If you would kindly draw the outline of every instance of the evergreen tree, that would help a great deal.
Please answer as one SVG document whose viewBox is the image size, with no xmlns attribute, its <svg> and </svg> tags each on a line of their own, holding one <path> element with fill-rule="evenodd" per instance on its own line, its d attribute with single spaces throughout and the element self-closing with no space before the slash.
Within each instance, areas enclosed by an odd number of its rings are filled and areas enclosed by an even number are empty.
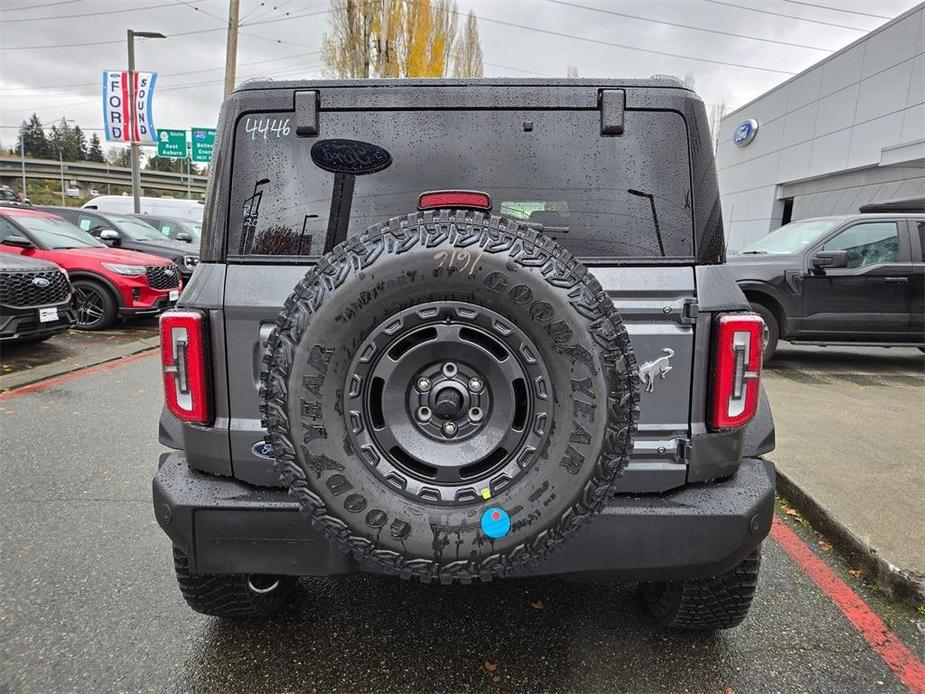
<svg viewBox="0 0 925 694">
<path fill-rule="evenodd" d="M 36 158 L 49 158 L 52 156 L 51 149 L 47 140 L 43 125 L 35 113 L 28 120 L 23 122 L 20 128 L 20 135 L 21 141 L 25 146 L 25 151 L 26 155 Z"/>
<path fill-rule="evenodd" d="M 88 152 L 85 134 L 78 124 L 72 129 L 72 138 L 76 156 L 74 161 L 86 161 Z"/>
<path fill-rule="evenodd" d="M 62 159 L 64 158 L 64 140 L 62 131 L 57 124 L 53 124 L 49 130 L 47 138 L 48 146 L 49 158 Z"/>
<path fill-rule="evenodd" d="M 97 162 L 102 163 L 105 161 L 101 147 L 99 136 L 95 132 L 91 137 L 88 152 L 87 150 L 86 160 L 92 162 Z"/>
</svg>

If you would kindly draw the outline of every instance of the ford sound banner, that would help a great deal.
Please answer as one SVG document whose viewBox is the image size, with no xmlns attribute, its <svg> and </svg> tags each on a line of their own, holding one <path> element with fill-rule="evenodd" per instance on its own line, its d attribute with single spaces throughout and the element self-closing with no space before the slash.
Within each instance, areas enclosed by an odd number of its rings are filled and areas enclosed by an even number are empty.
<svg viewBox="0 0 925 694">
<path fill-rule="evenodd" d="M 152 108 L 157 73 L 134 71 L 134 94 L 135 108 L 131 109 L 129 94 L 129 73 L 125 71 L 103 71 L 103 110 L 106 139 L 110 141 L 133 142 L 152 144 L 157 144 L 157 132 L 154 124 Z"/>
</svg>

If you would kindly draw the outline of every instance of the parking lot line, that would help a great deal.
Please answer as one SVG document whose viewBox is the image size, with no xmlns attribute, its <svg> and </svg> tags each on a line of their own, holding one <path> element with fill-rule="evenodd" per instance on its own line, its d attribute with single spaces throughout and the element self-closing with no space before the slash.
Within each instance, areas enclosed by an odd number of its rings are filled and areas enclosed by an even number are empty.
<svg viewBox="0 0 925 694">
<path fill-rule="evenodd" d="M 893 633 L 873 610 L 789 528 L 775 515 L 772 522 L 771 536 L 800 569 L 828 596 L 878 655 L 910 691 L 920 693 L 925 692 L 925 666 Z"/>
<path fill-rule="evenodd" d="M 42 391 L 54 386 L 96 373 L 104 372 L 135 361 L 155 355 L 158 350 L 153 349 L 133 354 L 89 367 L 80 369 L 28 385 L 13 389 L 6 392 L 0 393 L 0 402 L 12 399 L 16 397 Z"/>
</svg>

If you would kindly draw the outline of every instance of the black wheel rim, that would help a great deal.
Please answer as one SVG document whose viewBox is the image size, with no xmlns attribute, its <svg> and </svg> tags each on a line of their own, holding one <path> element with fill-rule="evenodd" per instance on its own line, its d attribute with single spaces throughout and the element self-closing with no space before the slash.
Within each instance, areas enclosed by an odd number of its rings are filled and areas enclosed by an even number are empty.
<svg viewBox="0 0 925 694">
<path fill-rule="evenodd" d="M 492 310 L 464 302 L 427 303 L 401 311 L 375 328 L 359 348 L 350 369 L 344 395 L 344 413 L 352 444 L 375 475 L 405 495 L 438 504 L 463 504 L 481 501 L 510 485 L 530 467 L 547 440 L 552 404 L 551 383 L 546 365 L 532 341 L 510 321 Z"/>
<path fill-rule="evenodd" d="M 84 285 L 74 287 L 75 302 L 77 317 L 77 327 L 82 328 L 92 327 L 98 324 L 102 321 L 105 311 L 105 299 L 98 289 Z"/>
</svg>

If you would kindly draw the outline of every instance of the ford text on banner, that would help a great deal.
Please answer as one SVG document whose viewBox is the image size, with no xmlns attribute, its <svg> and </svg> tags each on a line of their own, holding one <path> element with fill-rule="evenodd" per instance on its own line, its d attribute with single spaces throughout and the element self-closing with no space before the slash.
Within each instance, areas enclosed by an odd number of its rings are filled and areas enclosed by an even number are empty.
<svg viewBox="0 0 925 694">
<path fill-rule="evenodd" d="M 110 141 L 133 142 L 152 144 L 157 144 L 156 130 L 153 120 L 153 97 L 157 76 L 155 72 L 134 72 L 134 85 L 135 109 L 130 108 L 129 97 L 129 73 L 125 71 L 103 71 L 103 108 L 106 139 Z"/>
</svg>

